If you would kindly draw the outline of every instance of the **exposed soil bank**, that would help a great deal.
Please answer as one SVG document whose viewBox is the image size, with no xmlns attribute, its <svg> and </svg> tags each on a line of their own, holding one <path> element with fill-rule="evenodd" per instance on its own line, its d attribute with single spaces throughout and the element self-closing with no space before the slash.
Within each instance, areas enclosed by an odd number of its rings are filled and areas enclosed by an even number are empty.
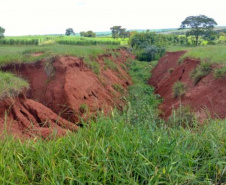
<svg viewBox="0 0 226 185">
<path fill-rule="evenodd" d="M 33 138 L 31 137 L 39 136 L 45 138 L 52 134 L 55 135 L 60 136 L 65 134 L 67 130 L 75 131 L 79 128 L 76 125 L 60 117 L 48 108 L 41 104 L 37 102 L 30 99 L 26 99 L 22 93 L 19 97 L 13 98 L 8 98 L 2 101 L 0 105 L 0 128 L 1 132 L 5 131 L 7 135 L 8 134 L 18 137 L 28 137 Z"/>
<path fill-rule="evenodd" d="M 200 62 L 201 61 L 187 58 L 180 64 L 178 62 L 179 58 L 186 52 L 182 51 L 179 52 L 169 52 L 164 56 L 160 59 L 157 65 L 152 72 L 152 76 L 148 83 L 156 88 L 155 93 L 160 95 L 164 99 L 159 107 L 162 112 L 162 116 L 167 119 L 171 114 L 173 109 L 179 108 L 181 102 L 181 104 L 186 106 L 187 105 L 191 106 L 192 110 L 201 118 L 205 118 L 209 116 L 209 115 L 213 118 L 226 118 L 226 108 L 225 110 L 226 102 L 226 79 L 220 78 L 216 80 L 213 76 L 213 72 L 201 79 L 197 85 L 194 85 L 194 80 L 190 76 L 191 72 L 199 65 Z M 182 82 L 186 88 L 186 93 L 181 98 L 174 98 L 172 90 L 174 83 L 179 81 Z"/>
<path fill-rule="evenodd" d="M 83 58 L 72 57 L 68 56 L 52 58 L 40 61 L 30 64 L 14 64 L 3 67 L 2 70 L 12 72 L 27 80 L 30 84 L 30 89 L 24 92 L 25 96 L 21 96 L 13 99 L 8 99 L 1 102 L 0 113 L 0 130 L 3 130 L 5 120 L 4 115 L 6 110 L 8 110 L 8 116 L 10 121 L 14 126 L 9 129 L 10 132 L 17 134 L 18 129 L 18 135 L 24 135 L 26 130 L 31 130 L 31 122 L 35 125 L 37 125 L 34 132 L 27 133 L 37 135 L 36 130 L 45 130 L 41 132 L 41 136 L 45 137 L 50 134 L 49 127 L 58 129 L 59 135 L 66 133 L 65 128 L 71 130 L 77 130 L 77 126 L 71 123 L 79 123 L 81 117 L 85 119 L 89 117 L 94 117 L 98 111 L 108 112 L 115 106 L 121 109 L 124 103 L 121 97 L 122 93 L 126 92 L 126 88 L 131 82 L 130 76 L 126 73 L 124 64 L 129 59 L 135 57 L 125 50 L 117 50 L 117 56 L 112 57 L 112 54 L 108 54 L 100 56 L 92 62 L 97 62 L 99 66 L 99 74 L 97 75 L 85 65 Z M 105 60 L 110 60 L 115 65 L 113 69 L 105 65 Z M 49 125 L 43 127 L 43 122 L 49 122 Z M 59 116 L 63 118 L 58 121 Z M 55 122 L 57 119 L 57 125 Z"/>
</svg>

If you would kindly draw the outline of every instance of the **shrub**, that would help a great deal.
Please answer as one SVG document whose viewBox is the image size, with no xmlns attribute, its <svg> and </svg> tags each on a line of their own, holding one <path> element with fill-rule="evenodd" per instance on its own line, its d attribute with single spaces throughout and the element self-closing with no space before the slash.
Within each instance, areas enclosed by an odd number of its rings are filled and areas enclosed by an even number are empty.
<svg viewBox="0 0 226 185">
<path fill-rule="evenodd" d="M 198 84 L 198 83 L 202 78 L 206 76 L 211 72 L 212 68 L 211 64 L 206 62 L 202 62 L 201 64 L 192 71 L 191 76 L 194 80 L 194 85 Z"/>
<path fill-rule="evenodd" d="M 175 98 L 183 96 L 186 92 L 186 89 L 184 84 L 183 83 L 178 81 L 179 82 L 175 82 L 172 89 L 173 93 L 173 97 Z"/>
<path fill-rule="evenodd" d="M 215 78 L 219 78 L 226 77 L 226 66 L 224 66 L 218 69 L 216 69 L 215 68 L 214 73 Z"/>
<path fill-rule="evenodd" d="M 136 55 L 138 60 L 143 61 L 148 61 L 148 62 L 152 61 L 157 60 L 162 56 L 163 56 L 165 52 L 165 48 L 164 47 L 160 47 L 152 45 L 153 46 L 149 45 L 146 48 L 142 49 L 138 49 L 135 53 Z"/>
</svg>

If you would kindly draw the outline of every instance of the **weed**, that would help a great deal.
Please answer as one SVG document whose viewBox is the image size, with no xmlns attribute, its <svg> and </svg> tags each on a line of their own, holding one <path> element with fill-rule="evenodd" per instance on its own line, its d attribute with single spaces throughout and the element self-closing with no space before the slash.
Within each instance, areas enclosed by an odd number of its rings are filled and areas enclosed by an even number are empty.
<svg viewBox="0 0 226 185">
<path fill-rule="evenodd" d="M 184 84 L 182 82 L 178 81 L 179 82 L 175 82 L 172 89 L 173 93 L 173 96 L 174 98 L 181 97 L 186 93 L 186 89 Z"/>
<path fill-rule="evenodd" d="M 45 61 L 44 71 L 45 71 L 48 77 L 53 77 L 55 74 L 55 69 L 53 65 L 54 61 L 55 61 L 56 57 L 48 57 L 50 58 L 46 58 Z"/>
<path fill-rule="evenodd" d="M 171 68 L 168 70 L 170 74 L 172 74 L 174 70 L 174 68 Z"/>
<path fill-rule="evenodd" d="M 214 70 L 214 74 L 215 78 L 221 78 L 226 77 L 226 66 L 224 66 L 220 68 Z"/>
<path fill-rule="evenodd" d="M 83 114 L 84 114 L 88 112 L 88 105 L 86 104 L 82 104 L 81 106 L 80 104 L 79 111 Z"/>
<path fill-rule="evenodd" d="M 198 83 L 201 79 L 209 74 L 212 70 L 212 68 L 211 63 L 205 62 L 201 62 L 201 64 L 193 70 L 190 76 L 194 79 L 194 85 L 198 84 Z"/>
<path fill-rule="evenodd" d="M 98 62 L 89 60 L 85 60 L 85 62 L 88 68 L 92 70 L 96 75 L 99 75 L 100 73 L 100 64 Z"/>
<path fill-rule="evenodd" d="M 124 89 L 121 84 L 113 84 L 112 87 L 118 92 L 123 93 L 124 91 Z"/>
<path fill-rule="evenodd" d="M 112 70 L 117 71 L 118 70 L 117 66 L 112 60 L 105 58 L 104 61 L 104 63 L 106 67 L 111 69 Z"/>
</svg>

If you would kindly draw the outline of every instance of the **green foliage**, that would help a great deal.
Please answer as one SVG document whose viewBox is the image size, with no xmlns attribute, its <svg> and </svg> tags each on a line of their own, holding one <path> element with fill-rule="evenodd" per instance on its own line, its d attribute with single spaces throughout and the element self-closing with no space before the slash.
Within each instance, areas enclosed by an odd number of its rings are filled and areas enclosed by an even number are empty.
<svg viewBox="0 0 226 185">
<path fill-rule="evenodd" d="M 226 77 L 226 66 L 222 66 L 221 68 L 218 68 L 214 70 L 214 74 L 215 78 L 221 78 Z"/>
<path fill-rule="evenodd" d="M 125 38 L 130 37 L 130 32 L 128 31 L 125 30 L 127 29 L 120 27 L 122 26 L 114 26 L 110 28 L 112 32 L 112 36 L 114 39 L 117 38 Z"/>
<path fill-rule="evenodd" d="M 194 84 L 196 85 L 202 78 L 206 76 L 211 72 L 212 68 L 211 63 L 206 62 L 202 62 L 201 64 L 192 71 L 191 76 L 194 80 Z"/>
<path fill-rule="evenodd" d="M 208 17 L 204 15 L 200 15 L 198 16 L 190 16 L 188 17 L 182 22 L 181 27 L 182 29 L 189 28 L 191 30 L 186 32 L 187 37 L 189 35 L 195 35 L 196 39 L 196 45 L 198 45 L 198 38 L 201 34 L 205 34 L 212 31 L 215 25 L 217 25 L 217 24 L 214 19 Z"/>
<path fill-rule="evenodd" d="M 80 36 L 85 37 L 96 37 L 96 33 L 95 33 L 92 31 L 88 31 L 86 32 L 82 31 L 81 33 L 80 31 Z"/>
<path fill-rule="evenodd" d="M 72 28 L 68 28 L 67 30 L 66 28 L 66 33 L 65 34 L 66 36 L 75 35 L 75 33 L 73 29 Z"/>
<path fill-rule="evenodd" d="M 0 26 L 0 39 L 5 37 L 4 36 L 5 29 Z"/>
<path fill-rule="evenodd" d="M 23 89 L 27 89 L 29 86 L 29 84 L 24 80 L 10 73 L 0 71 L 0 100 L 7 97 L 13 97 L 19 94 Z"/>
<path fill-rule="evenodd" d="M 172 89 L 173 93 L 173 96 L 174 98 L 181 97 L 186 93 L 186 88 L 184 84 L 182 82 L 178 81 L 179 82 L 175 82 Z"/>
<path fill-rule="evenodd" d="M 163 47 L 158 47 L 153 45 L 153 46 L 148 45 L 146 48 L 142 49 L 135 50 L 135 54 L 136 54 L 138 60 L 143 61 L 148 61 L 148 62 L 160 59 L 161 57 L 162 56 L 163 56 L 165 52 L 165 48 Z"/>
<path fill-rule="evenodd" d="M 159 46 L 178 45 L 186 45 L 188 41 L 186 37 L 185 36 L 177 35 L 171 35 L 159 34 L 152 32 L 143 32 L 139 33 L 136 33 L 132 34 L 129 40 L 129 44 L 134 48 L 136 49 L 145 48 L 148 46 L 152 45 Z"/>
</svg>

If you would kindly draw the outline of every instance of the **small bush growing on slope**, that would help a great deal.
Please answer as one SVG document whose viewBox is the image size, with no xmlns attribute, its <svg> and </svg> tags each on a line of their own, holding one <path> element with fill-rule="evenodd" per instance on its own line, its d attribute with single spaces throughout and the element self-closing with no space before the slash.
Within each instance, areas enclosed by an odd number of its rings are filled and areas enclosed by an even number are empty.
<svg viewBox="0 0 226 185">
<path fill-rule="evenodd" d="M 206 62 L 202 62 L 201 64 L 192 71 L 191 76 L 194 80 L 194 85 L 198 84 L 198 83 L 202 78 L 206 76 L 210 73 L 212 69 L 211 64 Z"/>
<path fill-rule="evenodd" d="M 179 82 L 175 82 L 172 89 L 173 93 L 173 97 L 175 98 L 183 96 L 186 92 L 186 90 L 185 86 L 182 82 L 178 81 Z"/>
<path fill-rule="evenodd" d="M 226 66 L 224 66 L 218 69 L 216 69 L 215 68 L 214 73 L 215 78 L 219 78 L 226 77 Z"/>
</svg>

